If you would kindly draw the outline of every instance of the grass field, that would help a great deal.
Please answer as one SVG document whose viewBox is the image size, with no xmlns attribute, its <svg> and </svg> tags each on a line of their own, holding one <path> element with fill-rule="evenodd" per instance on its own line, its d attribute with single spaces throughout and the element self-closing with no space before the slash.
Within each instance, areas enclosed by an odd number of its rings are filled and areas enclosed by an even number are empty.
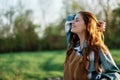
<svg viewBox="0 0 120 80">
<path fill-rule="evenodd" d="M 46 78 L 53 77 L 63 77 L 63 64 L 65 57 L 65 50 L 61 50 L 59 51 L 50 51 L 34 52 L 28 52 L 14 53 L 10 53 L 0 54 L 0 80 L 45 80 Z M 120 69 L 120 50 L 111 50 L 111 52 L 115 61 L 119 67 Z"/>
</svg>

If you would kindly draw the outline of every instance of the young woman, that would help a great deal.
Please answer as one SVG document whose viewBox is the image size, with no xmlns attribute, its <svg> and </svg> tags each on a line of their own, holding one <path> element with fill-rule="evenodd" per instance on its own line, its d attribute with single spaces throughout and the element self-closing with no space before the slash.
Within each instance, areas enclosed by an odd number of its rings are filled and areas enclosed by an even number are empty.
<svg viewBox="0 0 120 80">
<path fill-rule="evenodd" d="M 85 11 L 81 11 L 76 14 L 77 15 L 69 16 L 68 15 L 66 22 L 65 27 L 67 38 L 68 48 L 66 53 L 66 57 L 64 65 L 64 80 L 120 80 L 120 71 L 113 60 L 113 58 L 112 58 L 109 50 L 104 43 L 104 38 L 103 34 L 104 28 L 104 24 L 102 24 L 96 19 L 95 15 L 90 12 Z"/>
</svg>

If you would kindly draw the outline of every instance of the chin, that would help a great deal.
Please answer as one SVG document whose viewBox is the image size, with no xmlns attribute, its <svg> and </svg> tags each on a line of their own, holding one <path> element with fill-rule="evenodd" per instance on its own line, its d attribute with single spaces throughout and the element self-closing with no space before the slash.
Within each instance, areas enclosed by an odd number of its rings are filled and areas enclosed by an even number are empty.
<svg viewBox="0 0 120 80">
<path fill-rule="evenodd" d="M 72 30 L 71 31 L 72 33 L 76 33 L 76 31 Z"/>
<path fill-rule="evenodd" d="M 73 28 L 72 30 L 71 28 L 71 32 L 74 32 Z"/>
</svg>

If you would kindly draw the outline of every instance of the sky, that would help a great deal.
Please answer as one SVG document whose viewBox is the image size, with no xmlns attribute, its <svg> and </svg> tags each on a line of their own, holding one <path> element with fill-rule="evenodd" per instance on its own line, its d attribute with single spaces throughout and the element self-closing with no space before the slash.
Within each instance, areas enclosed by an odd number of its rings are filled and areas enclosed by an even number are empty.
<svg viewBox="0 0 120 80">
<path fill-rule="evenodd" d="M 9 6 L 14 6 L 18 4 L 18 1 L 21 1 L 24 6 L 25 9 L 32 9 L 33 11 L 33 15 L 34 23 L 38 23 L 38 25 L 41 21 L 42 23 L 42 15 L 40 5 L 41 7 L 40 2 L 40 0 L 0 0 L 0 10 L 5 9 L 5 11 L 8 7 L 9 9 Z M 49 14 L 47 15 L 46 16 L 46 20 L 44 20 L 48 23 L 54 22 L 55 20 L 59 19 L 61 7 L 62 7 L 62 0 L 41 0 L 45 2 L 46 1 L 50 1 L 50 5 L 48 6 L 48 10 L 49 9 L 47 13 Z M 42 6 L 44 4 L 43 2 Z"/>
<path fill-rule="evenodd" d="M 0 9 L 2 12 L 3 8 L 5 10 L 9 8 L 10 6 L 14 6 L 18 5 L 18 2 L 21 1 L 24 6 L 25 9 L 32 9 L 33 11 L 33 19 L 34 23 L 36 23 L 41 24 L 43 20 L 42 19 L 42 13 L 40 12 L 42 12 L 40 7 L 41 5 L 44 6 L 44 3 L 41 4 L 40 2 L 41 0 L 0 0 Z M 45 9 L 47 10 L 47 14 L 45 20 L 46 23 L 50 23 L 55 21 L 59 19 L 60 18 L 61 10 L 63 7 L 62 2 L 64 1 L 62 0 L 42 0 L 43 2 L 47 3 L 47 1 L 50 1 L 50 5 L 46 8 Z M 86 3 L 86 2 L 87 1 L 87 3 L 88 3 L 91 4 L 94 2 L 94 4 L 96 0 L 84 0 L 79 0 L 82 1 L 84 3 Z M 92 7 L 95 8 L 94 5 L 90 5 L 91 7 L 92 9 Z M 112 3 L 111 6 L 113 6 L 113 2 L 110 3 Z"/>
</svg>

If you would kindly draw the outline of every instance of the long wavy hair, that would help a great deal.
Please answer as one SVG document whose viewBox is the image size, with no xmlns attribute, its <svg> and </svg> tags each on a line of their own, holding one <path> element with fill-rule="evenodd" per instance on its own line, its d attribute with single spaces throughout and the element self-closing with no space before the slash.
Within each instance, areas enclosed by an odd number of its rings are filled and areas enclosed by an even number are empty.
<svg viewBox="0 0 120 80">
<path fill-rule="evenodd" d="M 87 48 L 86 48 L 84 53 L 83 56 L 83 63 L 84 67 L 87 66 L 87 61 L 91 61 L 87 58 L 89 56 L 91 51 L 93 51 L 95 56 L 94 59 L 95 57 L 95 68 L 97 72 L 101 72 L 102 69 L 99 63 L 99 50 L 102 50 L 105 54 L 109 52 L 108 48 L 107 47 L 104 43 L 104 38 L 103 31 L 98 22 L 98 20 L 97 20 L 95 15 L 90 12 L 85 11 L 81 11 L 77 13 L 83 16 L 82 17 L 84 21 L 86 26 L 86 30 L 85 37 L 87 44 Z M 70 48 L 68 48 L 66 53 L 66 57 L 65 64 L 67 60 L 70 55 L 74 49 L 75 44 L 79 41 L 80 41 L 78 37 L 78 35 L 73 33 L 71 39 L 71 44 Z"/>
</svg>

